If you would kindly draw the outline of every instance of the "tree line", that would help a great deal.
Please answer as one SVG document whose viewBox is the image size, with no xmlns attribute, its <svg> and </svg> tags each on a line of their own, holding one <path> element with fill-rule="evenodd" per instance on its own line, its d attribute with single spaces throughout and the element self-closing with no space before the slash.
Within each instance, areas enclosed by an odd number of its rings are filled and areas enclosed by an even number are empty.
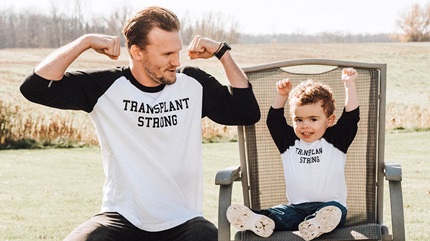
<svg viewBox="0 0 430 241">
<path fill-rule="evenodd" d="M 53 3 L 48 13 L 22 12 L 11 9 L 0 10 L 0 48 L 56 48 L 62 46 L 87 33 L 96 33 L 120 36 L 124 46 L 124 41 L 121 31 L 123 24 L 133 14 L 130 6 L 125 4 L 116 8 L 109 16 L 93 15 L 87 17 L 83 6 L 84 0 L 74 0 L 73 5 L 67 12 Z M 189 43 L 195 34 L 203 35 L 215 39 L 224 40 L 232 44 L 240 43 L 245 44 L 272 43 L 321 43 L 368 42 L 411 41 L 430 41 L 430 2 L 425 8 L 417 4 L 400 16 L 396 24 L 404 33 L 395 35 L 385 33 L 377 34 L 321 33 L 312 35 L 296 34 L 257 35 L 241 34 L 238 30 L 239 23 L 234 17 L 226 16 L 221 13 L 209 13 L 200 18 L 192 18 L 188 15 L 181 20 L 182 29 L 181 33 L 184 44 Z"/>
<path fill-rule="evenodd" d="M 52 5 L 50 14 L 43 13 L 15 11 L 11 9 L 0 10 L 0 48 L 56 48 L 62 46 L 87 33 L 96 33 L 120 36 L 123 46 L 125 42 L 122 33 L 122 28 L 126 21 L 132 14 L 131 6 L 125 5 L 116 9 L 109 17 L 93 15 L 89 19 L 85 14 L 80 0 L 75 0 L 73 9 L 67 14 L 63 14 L 61 10 L 56 5 Z M 240 35 L 237 30 L 237 21 L 233 18 L 224 16 L 222 13 L 208 13 L 204 18 L 196 19 L 192 19 L 188 17 L 181 19 L 181 35 L 184 43 L 190 43 L 195 33 L 217 39 L 221 39 L 233 44 L 237 43 Z"/>
</svg>

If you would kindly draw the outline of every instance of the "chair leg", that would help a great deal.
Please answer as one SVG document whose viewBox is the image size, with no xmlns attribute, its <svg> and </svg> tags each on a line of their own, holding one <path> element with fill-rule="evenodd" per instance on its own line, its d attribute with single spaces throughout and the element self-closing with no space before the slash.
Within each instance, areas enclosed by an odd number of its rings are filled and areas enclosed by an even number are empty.
<svg viewBox="0 0 430 241">
<path fill-rule="evenodd" d="M 219 205 L 218 222 L 218 241 L 230 241 L 231 232 L 230 231 L 230 224 L 227 219 L 226 214 L 228 208 L 231 204 L 232 193 L 232 189 L 233 185 L 231 184 L 229 185 L 220 185 Z"/>
</svg>

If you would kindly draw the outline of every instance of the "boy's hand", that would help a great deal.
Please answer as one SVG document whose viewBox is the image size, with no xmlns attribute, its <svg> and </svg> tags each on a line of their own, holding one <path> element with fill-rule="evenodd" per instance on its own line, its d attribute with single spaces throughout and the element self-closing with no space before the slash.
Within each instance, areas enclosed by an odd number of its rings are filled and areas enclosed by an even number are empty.
<svg viewBox="0 0 430 241">
<path fill-rule="evenodd" d="M 352 68 L 344 68 L 342 71 L 342 80 L 344 83 L 349 82 L 355 82 L 358 76 L 358 74 L 356 70 Z"/>
<path fill-rule="evenodd" d="M 278 94 L 284 96 L 288 96 L 292 88 L 292 85 L 289 79 L 287 78 L 288 79 L 284 79 L 277 82 L 276 85 L 277 90 Z"/>
<path fill-rule="evenodd" d="M 276 109 L 283 108 L 288 100 L 289 94 L 292 88 L 292 84 L 288 78 L 286 79 L 281 80 L 277 82 L 276 81 L 276 86 L 278 94 L 278 95 L 275 96 L 274 101 L 272 105 L 272 107 Z"/>
</svg>

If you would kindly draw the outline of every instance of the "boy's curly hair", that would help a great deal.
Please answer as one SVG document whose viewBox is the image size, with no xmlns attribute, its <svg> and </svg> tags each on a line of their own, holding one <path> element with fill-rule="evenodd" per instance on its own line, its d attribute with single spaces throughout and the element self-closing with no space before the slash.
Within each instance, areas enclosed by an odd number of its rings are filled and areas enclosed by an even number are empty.
<svg viewBox="0 0 430 241">
<path fill-rule="evenodd" d="M 297 105 L 302 106 L 308 104 L 313 104 L 322 101 L 322 106 L 328 118 L 330 116 L 335 112 L 335 100 L 332 93 L 331 88 L 327 85 L 320 82 L 310 79 L 302 82 L 294 88 L 292 90 L 289 95 L 289 101 L 290 105 Z"/>
</svg>

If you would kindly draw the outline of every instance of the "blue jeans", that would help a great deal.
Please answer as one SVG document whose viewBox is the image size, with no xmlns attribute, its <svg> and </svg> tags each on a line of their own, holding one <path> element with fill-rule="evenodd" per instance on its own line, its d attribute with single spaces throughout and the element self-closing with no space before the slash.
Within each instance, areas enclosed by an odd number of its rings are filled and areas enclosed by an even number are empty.
<svg viewBox="0 0 430 241">
<path fill-rule="evenodd" d="M 287 205 L 283 204 L 266 209 L 258 210 L 252 210 L 253 212 L 264 215 L 272 219 L 275 223 L 275 231 L 293 231 L 298 230 L 298 226 L 301 222 L 314 215 L 316 211 L 317 211 L 324 207 L 329 206 L 336 206 L 341 210 L 342 214 L 341 221 L 337 227 L 343 226 L 346 220 L 347 210 L 344 206 L 337 202 L 333 201 L 329 202 L 311 202 L 292 205 Z"/>
</svg>

